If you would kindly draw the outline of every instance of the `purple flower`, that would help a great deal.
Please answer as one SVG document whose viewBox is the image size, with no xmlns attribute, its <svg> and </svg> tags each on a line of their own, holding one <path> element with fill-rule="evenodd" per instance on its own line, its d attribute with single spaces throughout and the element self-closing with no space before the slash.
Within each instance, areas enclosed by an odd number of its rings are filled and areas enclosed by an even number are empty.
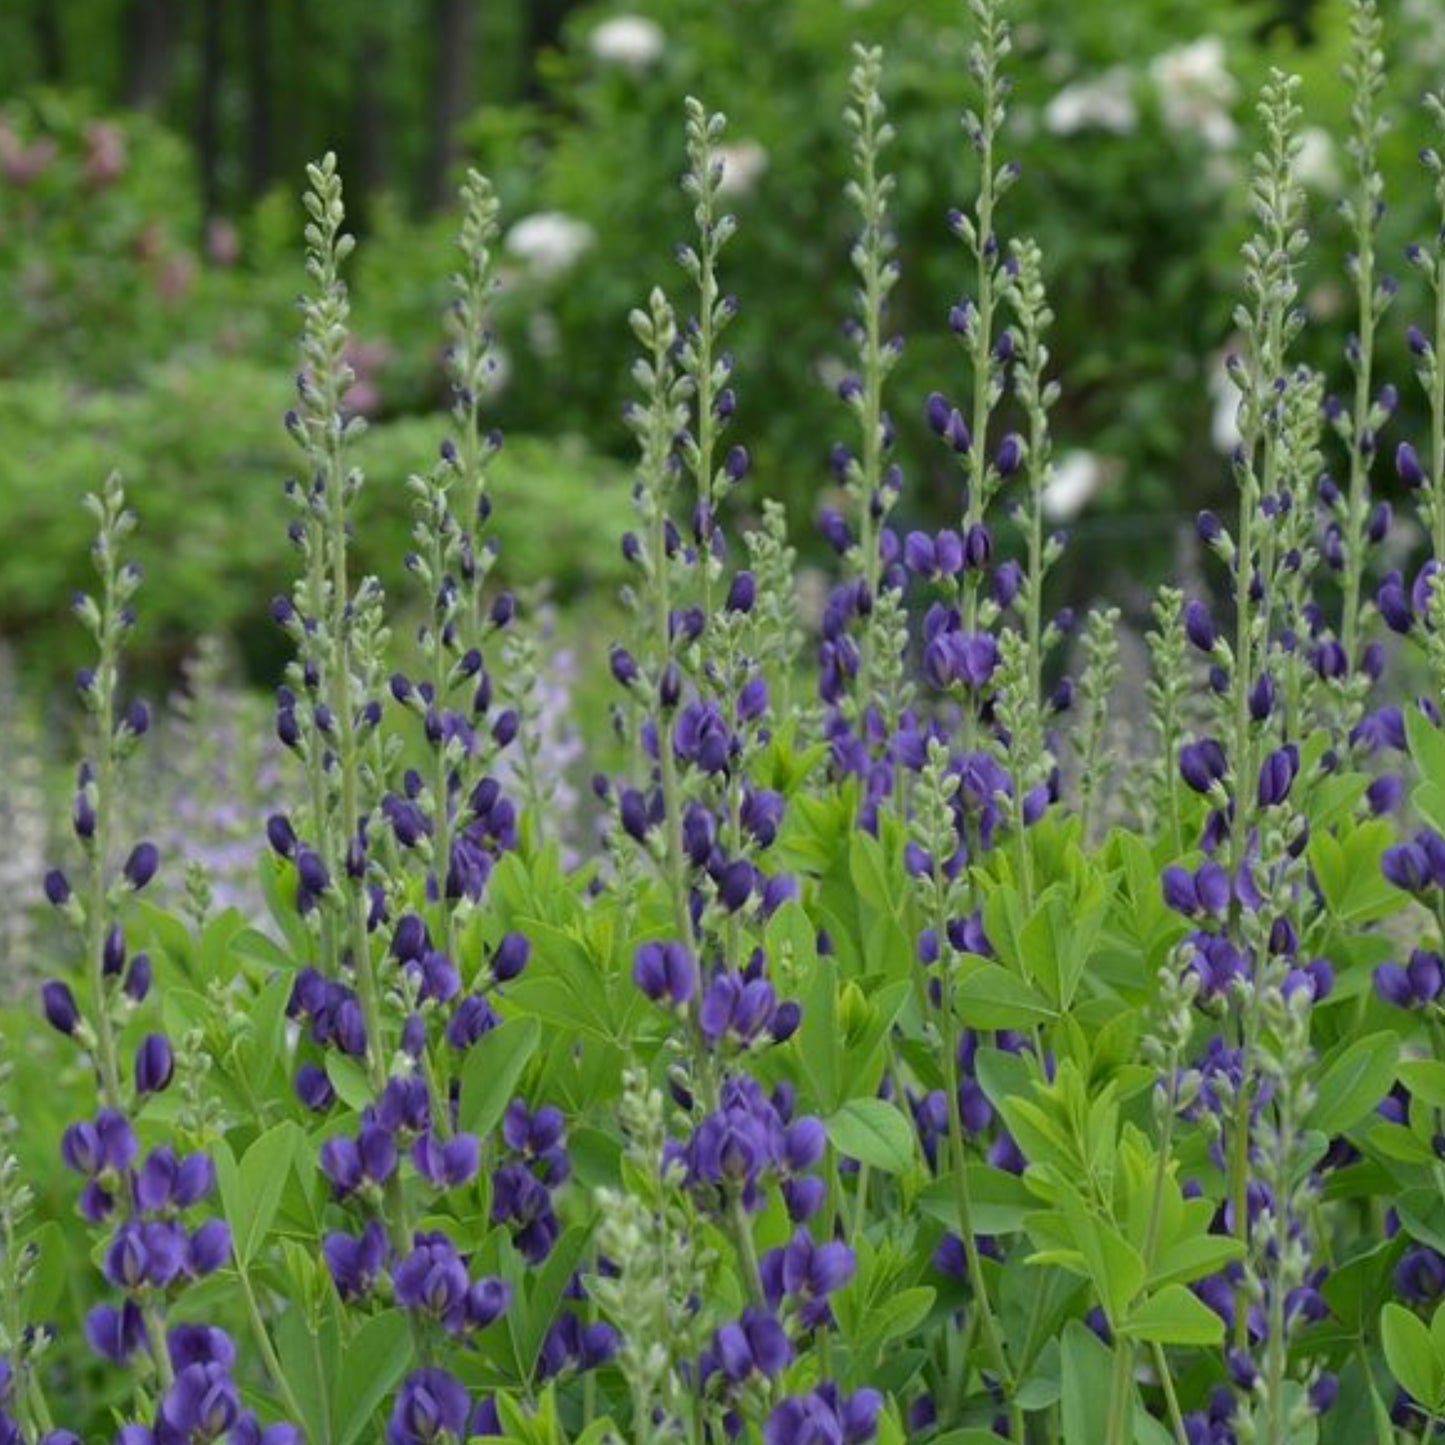
<svg viewBox="0 0 1445 1445">
<path fill-rule="evenodd" d="M 1300 765 L 1298 750 L 1292 743 L 1274 751 L 1266 757 L 1260 769 L 1257 794 L 1259 804 L 1262 808 L 1276 806 L 1286 801 Z"/>
<path fill-rule="evenodd" d="M 123 874 L 132 889 L 139 891 L 149 883 L 156 873 L 159 863 L 159 852 L 155 845 L 147 841 L 143 841 L 135 846 L 124 865 Z"/>
<path fill-rule="evenodd" d="M 1409 842 L 1388 847 L 1381 858 L 1381 870 L 1385 878 L 1395 886 L 1408 892 L 1419 893 L 1436 884 L 1425 849 L 1415 842 Z"/>
<path fill-rule="evenodd" d="M 745 980 L 741 974 L 720 973 L 712 980 L 703 997 L 698 1014 L 699 1027 L 705 1042 L 714 1047 L 728 1034 L 742 1044 L 753 1042 L 771 1023 L 778 1007 L 772 986 L 764 978 Z"/>
<path fill-rule="evenodd" d="M 1223 780 L 1227 771 L 1227 762 L 1222 746 L 1211 737 L 1186 744 L 1180 749 L 1179 764 L 1182 779 L 1192 790 L 1206 795 L 1215 783 Z"/>
<path fill-rule="evenodd" d="M 391 1133 L 376 1124 L 364 1124 L 356 1139 L 341 1135 L 328 1140 L 321 1146 L 320 1161 L 322 1169 L 332 1183 L 338 1198 L 343 1198 L 364 1186 L 384 1183 L 395 1169 L 397 1160 L 395 1141 Z"/>
<path fill-rule="evenodd" d="M 107 1171 L 121 1172 L 129 1167 L 137 1151 L 136 1139 L 127 1119 L 116 1111 L 103 1108 L 93 1122 L 84 1121 L 68 1126 L 62 1136 L 61 1149 L 63 1162 L 78 1172 L 93 1177 Z"/>
<path fill-rule="evenodd" d="M 523 972 L 529 959 L 531 947 L 530 941 L 523 933 L 509 932 L 502 939 L 492 960 L 492 973 L 497 982 L 505 982 L 516 978 Z"/>
<path fill-rule="evenodd" d="M 738 1384 L 754 1372 L 769 1377 L 776 1377 L 793 1359 L 793 1348 L 784 1329 L 772 1312 L 755 1307 L 748 1307 L 738 1321 L 722 1326 L 715 1336 L 711 1349 L 705 1357 L 703 1375 L 712 1373 L 708 1366 L 721 1372 L 729 1383 Z"/>
<path fill-rule="evenodd" d="M 1415 490 L 1423 486 L 1427 479 L 1426 473 L 1416 450 L 1410 442 L 1402 441 L 1397 447 L 1395 459 L 1397 474 L 1404 485 L 1411 490 Z"/>
<path fill-rule="evenodd" d="M 238 1391 L 226 1366 L 218 1362 L 190 1364 L 180 1371 L 162 1400 L 157 1424 L 159 1440 L 173 1439 L 186 1442 L 214 1441 L 237 1424 L 242 1412 Z"/>
<path fill-rule="evenodd" d="M 385 1232 L 378 1221 L 370 1220 L 359 1237 L 336 1231 L 327 1234 L 323 1242 L 323 1253 L 336 1288 L 343 1299 L 359 1298 L 369 1292 L 377 1277 L 384 1259 L 386 1248 Z"/>
<path fill-rule="evenodd" d="M 56 1030 L 65 1035 L 72 1035 L 80 1019 L 80 1013 L 72 992 L 64 982 L 52 979 L 42 986 L 42 1000 L 45 1017 Z"/>
<path fill-rule="evenodd" d="M 469 995 L 458 1002 L 446 1028 L 445 1035 L 448 1046 L 458 1050 L 466 1050 L 485 1034 L 496 1027 L 500 1021 L 489 1000 L 483 995 Z"/>
<path fill-rule="evenodd" d="M 393 1267 L 391 1273 L 397 1302 L 406 1308 L 430 1314 L 444 1322 L 450 1328 L 462 1326 L 470 1282 L 467 1270 L 454 1245 L 444 1234 L 419 1232 L 415 1237 L 413 1251 Z"/>
<path fill-rule="evenodd" d="M 96 1352 L 116 1364 L 124 1364 L 146 1341 L 146 1332 L 142 1313 L 135 1301 L 128 1299 L 121 1306 L 99 1305 L 92 1309 L 86 1317 L 85 1332 L 87 1340 Z"/>
<path fill-rule="evenodd" d="M 770 1414 L 763 1428 L 763 1445 L 861 1445 L 874 1438 L 883 1398 L 876 1390 L 865 1388 L 844 1399 L 830 1381 L 807 1395 L 784 1399 Z"/>
<path fill-rule="evenodd" d="M 135 1061 L 135 1083 L 137 1091 L 142 1094 L 162 1092 L 170 1085 L 174 1074 L 174 1058 L 170 1044 L 165 1035 L 157 1033 L 145 1036 L 138 1048 Z"/>
<path fill-rule="evenodd" d="M 466 1132 L 443 1141 L 430 1129 L 418 1136 L 412 1148 L 412 1160 L 419 1173 L 438 1188 L 452 1188 L 468 1182 L 475 1177 L 480 1166 L 480 1142 L 475 1135 Z"/>
<path fill-rule="evenodd" d="M 225 1220 L 213 1219 L 200 1226 L 190 1237 L 187 1248 L 186 1269 L 194 1278 L 203 1278 L 225 1265 L 230 1260 L 232 1243 L 230 1229 Z"/>
<path fill-rule="evenodd" d="M 697 982 L 697 969 L 691 953 L 683 943 L 672 941 L 653 941 L 640 945 L 634 957 L 633 978 L 640 990 L 653 1002 L 666 1002 L 677 1008 L 686 1005 L 694 994 Z"/>
<path fill-rule="evenodd" d="M 314 1112 L 321 1112 L 329 1108 L 336 1100 L 335 1090 L 323 1068 L 311 1063 L 303 1063 L 297 1069 L 294 1086 L 297 1097 L 306 1108 Z"/>
<path fill-rule="evenodd" d="M 1212 652 L 1217 642 L 1217 633 L 1207 605 L 1197 599 L 1192 599 L 1186 604 L 1183 615 L 1185 630 L 1190 642 L 1201 651 L 1208 653 Z"/>
</svg>

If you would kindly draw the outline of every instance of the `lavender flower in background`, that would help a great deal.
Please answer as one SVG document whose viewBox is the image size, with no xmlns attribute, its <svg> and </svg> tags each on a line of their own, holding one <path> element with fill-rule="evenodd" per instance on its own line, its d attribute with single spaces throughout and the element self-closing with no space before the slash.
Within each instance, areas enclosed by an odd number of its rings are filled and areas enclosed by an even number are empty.
<svg viewBox="0 0 1445 1445">
<path fill-rule="evenodd" d="M 44 783 L 47 754 L 42 741 L 44 733 L 20 692 L 11 655 L 0 647 L 0 752 L 8 761 L 0 785 L 0 828 L 8 841 L 0 856 L 0 999 L 11 999 L 34 984 L 36 946 L 45 933 L 38 912 L 50 843 Z"/>
<path fill-rule="evenodd" d="M 185 684 L 154 723 L 155 743 L 144 755 L 139 785 L 130 795 L 129 812 L 164 817 L 168 824 L 156 840 L 169 865 L 157 896 L 201 921 L 212 911 L 236 908 L 250 923 L 263 924 L 267 913 L 257 876 L 263 820 L 283 806 L 283 749 L 266 724 L 266 707 L 231 678 L 231 664 L 219 642 L 203 638 L 187 667 Z"/>
</svg>

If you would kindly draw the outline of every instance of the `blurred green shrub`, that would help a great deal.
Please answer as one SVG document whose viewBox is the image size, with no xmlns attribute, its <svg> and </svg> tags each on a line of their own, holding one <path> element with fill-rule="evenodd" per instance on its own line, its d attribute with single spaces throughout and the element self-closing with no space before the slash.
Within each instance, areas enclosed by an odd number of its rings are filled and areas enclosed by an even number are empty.
<svg viewBox="0 0 1445 1445">
<path fill-rule="evenodd" d="M 254 676 L 269 676 L 285 645 L 267 621 L 267 602 L 287 581 L 288 556 L 277 547 L 291 515 L 280 486 L 296 459 L 280 420 L 290 398 L 285 372 L 242 360 L 201 357 L 146 371 L 141 384 L 126 391 L 87 391 L 52 373 L 0 384 L 0 533 L 0 634 L 22 638 L 21 663 L 52 672 L 71 665 L 74 633 L 63 599 L 91 580 L 87 564 L 88 518 L 78 502 L 115 466 L 127 477 L 129 495 L 145 521 L 141 559 L 150 573 L 140 646 L 147 664 L 172 670 L 198 635 L 234 636 Z M 546 441 L 511 435 L 497 460 L 494 477 L 502 577 L 549 578 L 559 601 L 590 587 L 614 588 L 622 567 L 614 533 L 628 483 L 624 470 L 565 437 Z M 431 464 L 447 421 L 428 414 L 376 425 L 361 446 L 368 479 L 360 509 L 359 563 L 404 598 L 412 590 L 401 560 L 410 514 L 405 477 Z M 368 551 L 367 537 L 391 539 L 396 553 Z"/>
</svg>

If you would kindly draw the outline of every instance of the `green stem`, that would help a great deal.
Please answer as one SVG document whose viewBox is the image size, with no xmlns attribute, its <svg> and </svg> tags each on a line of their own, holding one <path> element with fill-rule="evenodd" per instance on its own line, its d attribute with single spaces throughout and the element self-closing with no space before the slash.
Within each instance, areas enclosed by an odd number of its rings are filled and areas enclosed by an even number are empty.
<svg viewBox="0 0 1445 1445">
<path fill-rule="evenodd" d="M 1372 364 L 1375 328 L 1373 216 L 1374 202 L 1370 192 L 1368 161 L 1362 161 L 1356 213 L 1361 229 L 1355 269 L 1358 318 L 1358 357 L 1356 365 L 1352 436 L 1350 442 L 1350 471 L 1346 517 L 1344 600 L 1342 641 L 1350 668 L 1356 668 L 1363 568 L 1364 536 L 1368 505 L 1368 460 L 1363 442 L 1371 406 Z"/>
<path fill-rule="evenodd" d="M 732 1191 L 729 1199 L 728 1218 L 733 1239 L 743 1265 L 744 1281 L 750 1298 L 755 1305 L 765 1308 L 766 1302 L 762 1285 L 758 1258 L 751 1225 L 739 1193 Z"/>
<path fill-rule="evenodd" d="M 954 1029 L 951 1002 L 945 993 L 941 1010 L 941 1028 L 948 1115 L 948 1129 L 955 1200 L 969 1281 L 975 1297 L 975 1307 L 986 1352 L 1006 1395 L 1013 1395 L 1014 1384 L 1001 1334 L 992 1308 L 974 1230 L 971 1192 L 968 1180 L 965 1137 L 958 1099 L 959 1081 L 957 1059 L 957 1037 Z M 948 948 L 945 921 L 941 917 L 937 922 L 941 946 Z"/>
<path fill-rule="evenodd" d="M 1156 1369 L 1164 1392 L 1169 1419 L 1176 1438 L 1177 1445 L 1189 1445 L 1188 1435 L 1180 1407 L 1172 1375 L 1164 1348 L 1159 1343 L 1154 1343 L 1151 1348 Z"/>
<path fill-rule="evenodd" d="M 282 1403 L 292 1420 L 298 1423 L 306 1418 L 282 1365 L 261 1314 L 249 1275 L 244 1266 L 238 1266 L 236 1272 L 246 1306 L 251 1328 L 267 1372 L 282 1399 Z"/>
</svg>

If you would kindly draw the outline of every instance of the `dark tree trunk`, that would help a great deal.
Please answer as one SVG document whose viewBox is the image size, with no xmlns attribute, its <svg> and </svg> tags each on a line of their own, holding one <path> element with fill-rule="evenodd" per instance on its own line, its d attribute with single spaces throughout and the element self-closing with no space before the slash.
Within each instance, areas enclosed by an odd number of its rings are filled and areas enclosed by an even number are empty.
<svg viewBox="0 0 1445 1445">
<path fill-rule="evenodd" d="M 563 24 L 568 13 L 574 8 L 575 0 L 530 0 L 525 9 L 527 20 L 524 61 L 526 78 L 525 89 L 528 98 L 538 100 L 543 99 L 545 91 L 538 63 L 539 58 L 544 51 L 556 47 L 560 41 Z"/>
<path fill-rule="evenodd" d="M 386 187 L 389 169 L 388 120 L 384 80 L 388 56 L 388 46 L 384 31 L 370 24 L 362 33 L 356 51 L 357 74 L 356 79 L 356 179 L 363 200 Z"/>
<path fill-rule="evenodd" d="M 124 62 L 122 93 L 125 105 L 152 111 L 164 101 L 171 75 L 177 17 L 174 0 L 128 0 L 122 11 L 122 51 Z M 59 10 L 54 0 L 42 1 L 42 10 Z"/>
<path fill-rule="evenodd" d="M 456 128 L 470 106 L 476 31 L 476 10 L 474 0 L 434 0 L 434 33 L 436 38 L 431 145 L 426 169 L 424 202 L 431 210 L 439 209 L 447 204 L 450 172 L 457 159 Z"/>
<path fill-rule="evenodd" d="M 52 0 L 35 0 L 35 7 L 32 14 L 34 38 L 41 77 L 47 84 L 59 84 L 63 79 L 65 55 L 59 8 Z"/>
<path fill-rule="evenodd" d="M 203 225 L 220 214 L 220 171 L 221 165 L 220 114 L 221 90 L 224 61 L 224 0 L 202 0 L 201 19 L 202 28 L 197 126 L 197 154 Z"/>
<path fill-rule="evenodd" d="M 251 195 L 260 196 L 267 190 L 274 173 L 272 147 L 272 89 L 270 0 L 247 0 L 246 13 L 247 79 L 247 179 Z"/>
</svg>

